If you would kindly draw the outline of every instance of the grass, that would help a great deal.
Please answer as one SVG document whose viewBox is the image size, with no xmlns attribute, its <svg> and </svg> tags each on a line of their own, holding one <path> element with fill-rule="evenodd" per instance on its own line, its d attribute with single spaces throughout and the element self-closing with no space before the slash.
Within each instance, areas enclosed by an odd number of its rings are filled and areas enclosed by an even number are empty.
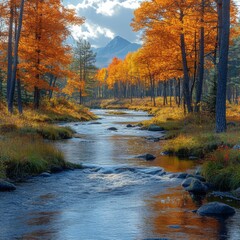
<svg viewBox="0 0 240 240">
<path fill-rule="evenodd" d="M 0 160 L 2 167 L 2 173 L 4 169 L 4 175 L 9 178 L 16 179 L 23 178 L 30 175 L 35 175 L 49 170 L 51 166 L 58 165 L 56 166 L 66 167 L 66 162 L 64 161 L 64 157 L 62 153 L 54 147 L 51 143 L 47 143 L 43 141 L 40 137 L 33 136 L 29 136 L 19 137 L 15 138 L 7 138 L 0 141 Z"/>
<path fill-rule="evenodd" d="M 50 101 L 44 101 L 41 108 L 36 111 L 31 108 L 31 106 L 25 106 L 23 115 L 18 115 L 17 113 L 11 114 L 7 114 L 6 104 L 0 101 L 0 112 L 1 116 L 0 123 L 0 178 L 7 178 L 20 179 L 30 175 L 35 175 L 48 170 L 53 166 L 59 166 L 63 168 L 78 168 L 81 166 L 66 162 L 65 163 L 63 154 L 53 146 L 50 142 L 47 143 L 42 139 L 55 140 L 71 138 L 74 132 L 71 128 L 58 126 L 53 124 L 54 123 L 62 121 L 86 121 L 97 118 L 86 108 L 60 98 L 61 99 L 53 99 Z"/>
<path fill-rule="evenodd" d="M 208 182 L 211 182 L 217 189 L 225 191 L 226 190 L 232 190 L 237 189 L 240 185 L 240 154 L 239 150 L 232 149 L 227 147 L 223 147 L 225 148 L 219 148 L 208 156 L 207 160 L 203 165 L 202 173 Z"/>
</svg>

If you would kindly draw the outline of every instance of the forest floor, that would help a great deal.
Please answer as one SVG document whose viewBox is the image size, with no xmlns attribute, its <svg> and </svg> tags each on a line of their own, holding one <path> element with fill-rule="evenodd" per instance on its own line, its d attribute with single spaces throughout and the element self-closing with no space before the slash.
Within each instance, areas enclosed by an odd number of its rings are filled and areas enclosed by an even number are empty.
<svg viewBox="0 0 240 240">
<path fill-rule="evenodd" d="M 0 123 L 0 179 L 8 178 L 18 180 L 30 176 L 39 174 L 48 171 L 59 171 L 62 169 L 80 167 L 66 162 L 62 153 L 46 140 L 55 140 L 71 138 L 75 134 L 73 130 L 67 127 L 61 127 L 53 124 L 59 122 L 86 121 L 97 118 L 88 109 L 82 106 L 69 102 L 64 99 L 54 99 L 49 102 L 43 103 L 39 110 L 33 110 L 31 106 L 25 106 L 23 115 L 19 115 L 17 112 L 13 114 L 7 114 L 6 103 L 0 102 L 0 112 L 1 116 Z"/>
<path fill-rule="evenodd" d="M 130 109 L 147 111 L 154 116 L 148 121 L 142 122 L 143 128 L 147 128 L 152 124 L 158 125 L 166 130 L 165 138 L 160 143 L 163 153 L 168 154 L 176 155 L 181 158 L 203 159 L 202 175 L 219 190 L 231 190 L 240 187 L 240 106 L 227 104 L 227 122 L 228 128 L 226 133 L 217 134 L 215 131 L 215 121 L 214 117 L 205 112 L 188 114 L 184 114 L 183 108 L 176 105 L 173 98 L 172 101 L 172 107 L 168 98 L 168 105 L 163 105 L 163 98 L 156 98 L 156 107 L 152 107 L 152 103 L 149 97 L 145 99 L 133 99 L 132 102 L 128 99 L 118 100 L 106 100 L 91 102 L 92 106 L 110 109 L 121 109 L 125 108 Z"/>
</svg>

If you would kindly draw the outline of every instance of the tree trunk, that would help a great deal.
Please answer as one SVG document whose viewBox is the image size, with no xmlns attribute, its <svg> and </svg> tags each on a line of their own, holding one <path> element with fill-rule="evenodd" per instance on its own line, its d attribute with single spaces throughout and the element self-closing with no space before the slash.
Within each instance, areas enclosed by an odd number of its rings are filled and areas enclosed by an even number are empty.
<svg viewBox="0 0 240 240">
<path fill-rule="evenodd" d="M 186 52 L 185 37 L 184 33 L 183 32 L 180 34 L 181 52 L 182 57 L 183 71 L 184 75 L 183 84 L 183 88 L 184 98 L 187 108 L 187 109 L 189 113 L 192 112 L 191 99 L 189 88 L 189 84 L 190 80 L 189 76 L 187 60 Z M 180 19 L 183 24 L 183 13 L 181 9 L 180 11 Z"/>
<path fill-rule="evenodd" d="M 221 37 L 220 52 L 218 68 L 218 83 L 217 88 L 216 109 L 216 132 L 218 133 L 227 131 L 226 130 L 226 88 L 227 84 L 228 62 L 229 41 L 230 29 L 230 0 L 226 0 L 222 1 L 218 1 L 220 2 L 217 4 L 222 4 L 222 24 Z"/>
<path fill-rule="evenodd" d="M 21 84 L 20 79 L 17 79 L 17 91 L 18 95 L 16 96 L 18 96 L 17 101 L 18 99 L 18 108 L 19 114 L 22 114 L 23 113 L 22 100 L 21 88 Z"/>
<path fill-rule="evenodd" d="M 14 92 L 15 90 L 16 76 L 18 60 L 18 51 L 20 36 L 21 34 L 22 22 L 24 7 L 24 0 L 21 0 L 19 17 L 18 26 L 17 30 L 15 43 L 14 48 L 13 68 L 13 69 L 11 77 L 11 83 L 9 93 L 8 108 L 8 110 L 11 114 L 13 111 Z"/>
<path fill-rule="evenodd" d="M 34 87 L 34 109 L 38 109 L 40 105 L 40 91 L 38 87 Z"/>
<path fill-rule="evenodd" d="M 11 0 L 10 3 L 10 14 L 9 25 L 8 42 L 8 54 L 7 52 L 8 59 L 7 82 L 7 101 L 9 101 L 9 97 L 11 85 L 12 67 L 12 47 L 13 23 L 13 1 Z"/>
<path fill-rule="evenodd" d="M 204 47 L 205 43 L 204 38 L 205 33 L 204 26 L 201 26 L 200 33 L 200 49 L 199 60 L 198 77 L 196 87 L 196 99 L 195 112 L 199 112 L 200 108 L 199 103 L 200 105 L 202 94 L 202 90 L 204 74 Z M 204 24 L 204 20 L 205 4 L 205 0 L 202 0 L 201 7 L 201 23 Z"/>
</svg>

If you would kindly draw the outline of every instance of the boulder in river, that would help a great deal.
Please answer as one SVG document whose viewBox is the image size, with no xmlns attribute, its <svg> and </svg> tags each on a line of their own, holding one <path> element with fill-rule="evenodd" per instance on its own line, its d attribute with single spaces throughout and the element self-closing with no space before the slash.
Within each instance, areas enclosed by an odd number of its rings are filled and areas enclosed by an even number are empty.
<svg viewBox="0 0 240 240">
<path fill-rule="evenodd" d="M 188 175 L 188 173 L 179 173 L 177 177 L 177 178 L 181 179 L 185 179 Z"/>
<path fill-rule="evenodd" d="M 164 131 L 164 128 L 161 127 L 154 124 L 152 124 L 148 127 L 148 131 Z"/>
<path fill-rule="evenodd" d="M 89 125 L 99 125 L 103 123 L 100 122 L 90 122 Z"/>
<path fill-rule="evenodd" d="M 117 128 L 113 127 L 111 127 L 106 130 L 114 131 L 117 131 Z"/>
<path fill-rule="evenodd" d="M 200 175 L 194 175 L 194 179 L 195 178 L 201 181 L 202 182 L 206 182 L 206 179 Z"/>
<path fill-rule="evenodd" d="M 0 191 L 12 191 L 16 190 L 16 186 L 13 184 L 4 180 L 0 180 Z"/>
<path fill-rule="evenodd" d="M 188 180 L 189 181 L 188 184 L 190 181 L 190 185 L 186 187 L 185 186 L 185 190 L 191 193 L 199 195 L 197 194 L 206 194 L 208 190 L 208 187 L 203 183 L 199 180 L 195 178 L 189 178 L 187 179 L 185 180 Z M 182 186 L 187 184 L 186 183 L 186 182 L 182 184 Z M 188 179 L 189 179 L 191 179 L 189 180 Z"/>
<path fill-rule="evenodd" d="M 210 202 L 200 207 L 197 211 L 198 214 L 202 216 L 230 216 L 234 214 L 235 214 L 235 209 L 232 207 L 226 204 L 218 202 Z"/>
<path fill-rule="evenodd" d="M 51 174 L 47 172 L 44 172 L 39 175 L 41 177 L 50 177 L 51 175 Z"/>
<path fill-rule="evenodd" d="M 131 128 L 135 126 L 131 124 L 127 124 L 126 126 L 127 128 Z"/>
<path fill-rule="evenodd" d="M 158 137 L 145 137 L 146 140 L 153 142 L 159 142 L 160 140 L 160 138 Z"/>
<path fill-rule="evenodd" d="M 50 171 L 52 173 L 58 173 L 63 171 L 64 170 L 61 166 L 57 166 L 53 165 L 55 166 L 51 166 Z"/>
<path fill-rule="evenodd" d="M 182 187 L 187 188 L 185 187 L 189 187 L 191 183 L 194 178 L 195 177 L 188 177 L 182 182 L 181 186 L 182 184 Z"/>
<path fill-rule="evenodd" d="M 141 155 L 136 157 L 136 158 L 140 158 L 144 159 L 148 161 L 151 161 L 155 159 L 156 157 L 154 155 L 150 154 L 146 153 L 148 154 Z"/>
<path fill-rule="evenodd" d="M 239 198 L 240 198 L 240 187 L 238 188 L 232 192 L 233 194 L 234 195 Z"/>
</svg>

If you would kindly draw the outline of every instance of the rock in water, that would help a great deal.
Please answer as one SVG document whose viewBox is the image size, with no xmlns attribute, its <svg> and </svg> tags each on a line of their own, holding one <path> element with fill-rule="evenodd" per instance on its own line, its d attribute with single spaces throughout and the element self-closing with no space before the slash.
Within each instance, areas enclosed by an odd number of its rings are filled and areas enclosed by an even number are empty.
<svg viewBox="0 0 240 240">
<path fill-rule="evenodd" d="M 151 161 L 155 159 L 156 157 L 154 155 L 150 154 L 144 154 L 146 155 L 141 155 L 136 157 L 136 158 L 140 158 L 144 159 L 148 161 Z"/>
<path fill-rule="evenodd" d="M 3 180 L 0 180 L 0 191 L 12 191 L 16 190 L 16 186 L 13 184 Z"/>
<path fill-rule="evenodd" d="M 196 179 L 193 177 L 189 177 L 185 179 L 182 183 L 182 187 L 185 187 L 183 188 L 189 187 L 193 179 Z"/>
<path fill-rule="evenodd" d="M 198 214 L 204 216 L 229 216 L 235 214 L 235 209 L 228 205 L 223 203 L 217 202 L 213 202 L 206 204 L 200 207 L 197 211 Z"/>
<path fill-rule="evenodd" d="M 154 160 L 156 157 L 154 155 L 150 154 L 146 154 L 146 158 L 144 158 L 148 161 Z"/>
<path fill-rule="evenodd" d="M 44 172 L 39 175 L 41 177 L 50 177 L 51 175 L 51 174 L 47 172 Z"/>
<path fill-rule="evenodd" d="M 106 130 L 114 131 L 117 131 L 117 128 L 113 127 L 111 127 Z"/>
<path fill-rule="evenodd" d="M 89 125 L 99 125 L 103 123 L 100 122 L 90 122 Z"/>
<path fill-rule="evenodd" d="M 130 128 L 135 127 L 131 124 L 127 124 L 126 127 L 128 128 Z"/>
<path fill-rule="evenodd" d="M 50 171 L 52 173 L 58 173 L 63 171 L 64 169 L 60 166 L 51 166 Z"/>
<path fill-rule="evenodd" d="M 177 177 L 177 178 L 181 179 L 185 179 L 187 177 L 188 173 L 179 173 Z"/>
<path fill-rule="evenodd" d="M 208 190 L 208 187 L 203 183 L 199 180 L 194 178 L 189 178 L 191 179 L 190 184 L 188 187 L 185 187 L 185 190 L 191 193 L 196 194 L 206 194 Z"/>
<path fill-rule="evenodd" d="M 154 124 L 152 124 L 148 127 L 148 131 L 164 131 L 164 129 L 163 128 L 158 126 Z"/>
</svg>

